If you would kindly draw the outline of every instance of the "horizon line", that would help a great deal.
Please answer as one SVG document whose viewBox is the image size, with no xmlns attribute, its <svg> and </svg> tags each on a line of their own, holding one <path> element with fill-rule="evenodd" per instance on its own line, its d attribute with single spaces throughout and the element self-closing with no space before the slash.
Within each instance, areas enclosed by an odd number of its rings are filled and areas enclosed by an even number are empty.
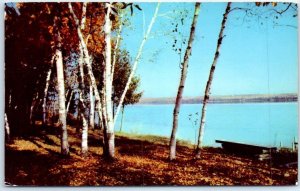
<svg viewBox="0 0 300 191">
<path fill-rule="evenodd" d="M 229 94 L 225 95 L 210 95 L 210 97 L 227 97 L 231 96 L 233 97 L 236 96 L 234 97 L 241 96 L 281 96 L 285 95 L 292 96 L 297 96 L 298 98 L 299 93 L 297 92 L 293 93 L 283 93 L 267 94 L 235 94 L 227 95 Z M 143 97 L 142 95 L 141 100 L 144 99 L 170 99 L 174 98 L 175 100 L 176 96 L 170 97 L 171 96 L 165 97 Z M 205 96 L 182 96 L 183 100 L 185 98 L 200 98 Z"/>
</svg>

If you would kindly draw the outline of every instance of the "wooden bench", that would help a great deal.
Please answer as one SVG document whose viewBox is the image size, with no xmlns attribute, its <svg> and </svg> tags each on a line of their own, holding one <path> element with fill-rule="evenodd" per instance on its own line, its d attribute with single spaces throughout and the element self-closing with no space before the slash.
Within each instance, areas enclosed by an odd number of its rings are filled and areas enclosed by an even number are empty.
<svg viewBox="0 0 300 191">
<path fill-rule="evenodd" d="M 276 152 L 277 148 L 275 147 L 268 147 L 256 145 L 247 144 L 243 143 L 233 142 L 220 140 L 216 140 L 216 143 L 221 143 L 223 149 L 224 149 L 230 152 L 242 155 L 259 157 L 257 158 L 260 160 L 266 160 L 271 158 L 271 154 L 275 152 Z"/>
</svg>

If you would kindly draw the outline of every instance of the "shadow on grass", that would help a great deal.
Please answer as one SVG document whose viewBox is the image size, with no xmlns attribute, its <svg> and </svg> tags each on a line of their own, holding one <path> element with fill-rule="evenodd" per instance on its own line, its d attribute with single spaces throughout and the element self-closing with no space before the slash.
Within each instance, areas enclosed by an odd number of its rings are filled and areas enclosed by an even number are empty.
<svg viewBox="0 0 300 191">
<path fill-rule="evenodd" d="M 18 185 L 46 185 L 44 186 L 51 185 L 69 185 L 69 178 L 65 177 L 69 175 L 64 172 L 60 172 L 56 174 L 51 173 L 49 170 L 58 163 L 62 162 L 64 159 L 55 154 L 41 155 L 36 152 L 32 151 L 21 151 L 6 149 L 5 152 L 5 180 L 6 182 Z"/>
</svg>

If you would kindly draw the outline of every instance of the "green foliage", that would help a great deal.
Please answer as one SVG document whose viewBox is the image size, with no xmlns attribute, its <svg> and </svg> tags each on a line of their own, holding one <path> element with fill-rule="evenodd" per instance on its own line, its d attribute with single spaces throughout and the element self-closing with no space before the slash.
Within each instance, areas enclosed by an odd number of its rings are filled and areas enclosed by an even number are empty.
<svg viewBox="0 0 300 191">
<path fill-rule="evenodd" d="M 115 68 L 115 72 L 113 82 L 113 101 L 115 105 L 119 104 L 120 98 L 123 92 L 132 69 L 130 63 L 130 57 L 128 51 L 124 50 L 117 52 L 117 58 Z M 127 92 L 124 100 L 123 105 L 127 105 L 137 103 L 141 97 L 143 93 L 144 92 L 138 92 L 138 88 L 140 83 L 140 78 L 136 76 L 135 75 L 132 79 L 131 83 Z"/>
</svg>

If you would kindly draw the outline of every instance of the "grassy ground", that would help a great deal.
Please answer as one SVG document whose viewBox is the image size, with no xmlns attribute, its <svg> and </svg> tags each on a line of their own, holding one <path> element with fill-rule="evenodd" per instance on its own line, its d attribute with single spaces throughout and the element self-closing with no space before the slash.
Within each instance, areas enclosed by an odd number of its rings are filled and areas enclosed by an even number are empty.
<svg viewBox="0 0 300 191">
<path fill-rule="evenodd" d="M 124 185 L 230 185 L 294 185 L 297 180 L 297 167 L 289 167 L 272 164 L 271 162 L 263 162 L 248 158 L 227 153 L 219 148 L 205 148 L 201 160 L 193 160 L 193 150 L 188 143 L 179 143 L 177 150 L 177 160 L 173 162 L 168 162 L 168 139 L 160 137 L 148 136 L 116 135 L 116 160 L 112 162 L 105 161 L 102 157 L 102 142 L 99 130 L 90 131 L 89 138 L 89 154 L 84 157 L 80 155 L 81 135 L 76 133 L 74 128 L 69 128 L 69 141 L 71 154 L 69 158 L 64 158 L 60 156 L 60 141 L 57 135 L 59 131 L 56 127 L 52 127 L 41 132 L 37 131 L 31 136 L 15 138 L 5 146 L 5 182 L 17 185 L 40 185 L 50 186 L 61 185 L 82 186 L 115 185 L 119 186 Z"/>
</svg>

